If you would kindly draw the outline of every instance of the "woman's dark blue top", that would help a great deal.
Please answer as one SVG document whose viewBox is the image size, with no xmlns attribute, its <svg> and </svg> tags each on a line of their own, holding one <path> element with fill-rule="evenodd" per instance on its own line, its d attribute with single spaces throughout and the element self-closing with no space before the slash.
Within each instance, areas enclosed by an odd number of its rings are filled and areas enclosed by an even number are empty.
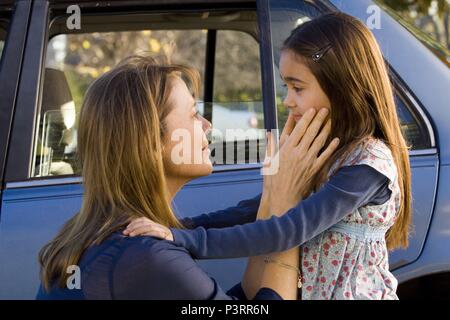
<svg viewBox="0 0 450 320">
<path fill-rule="evenodd" d="M 122 235 L 122 231 L 118 231 L 100 244 L 92 246 L 86 250 L 78 265 L 81 271 L 81 289 L 60 288 L 54 285 L 47 294 L 41 286 L 37 295 L 37 299 L 90 299 L 134 299 L 175 300 L 195 300 L 218 299 L 223 300 L 234 299 L 245 300 L 246 297 L 239 283 L 226 293 L 220 287 L 217 282 L 206 274 L 192 258 L 187 250 L 176 246 L 171 242 L 150 237 L 129 237 Z M 281 299 L 279 295 L 270 289 L 262 288 L 254 299 L 265 300 Z"/>
<path fill-rule="evenodd" d="M 78 264 L 81 271 L 81 289 L 59 288 L 55 283 L 47 293 L 41 286 L 36 299 L 181 299 L 185 300 L 198 299 L 247 299 L 239 283 L 226 292 L 195 262 L 194 258 L 227 258 L 259 255 L 286 250 L 299 245 L 327 229 L 339 221 L 355 208 L 368 204 L 382 204 L 390 197 L 387 177 L 366 165 L 343 167 L 318 191 L 281 217 L 255 221 L 261 195 L 249 200 L 241 201 L 237 206 L 212 213 L 184 219 L 183 224 L 192 230 L 172 229 L 175 241 L 171 242 L 150 237 L 127 237 L 122 235 L 121 230 L 113 234 L 100 244 L 89 247 L 84 253 Z M 254 299 L 282 299 L 276 292 L 268 288 L 261 288 Z"/>
</svg>

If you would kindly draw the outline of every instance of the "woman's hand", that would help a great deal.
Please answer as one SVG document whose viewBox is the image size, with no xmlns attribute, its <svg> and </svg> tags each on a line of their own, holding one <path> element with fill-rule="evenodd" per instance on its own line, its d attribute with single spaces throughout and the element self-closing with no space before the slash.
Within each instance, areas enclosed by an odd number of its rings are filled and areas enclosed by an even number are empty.
<svg viewBox="0 0 450 320">
<path fill-rule="evenodd" d="M 322 149 L 328 137 L 331 126 L 330 120 L 328 120 L 321 130 L 322 125 L 328 114 L 328 109 L 322 108 L 317 115 L 314 109 L 308 110 L 297 124 L 290 134 L 286 131 L 283 143 L 278 152 L 271 160 L 271 165 L 278 169 L 277 172 L 270 177 L 269 195 L 270 201 L 270 213 L 281 214 L 294 206 L 306 195 L 310 192 L 310 186 L 312 178 L 321 168 L 325 162 L 337 148 L 340 139 L 335 138 L 322 153 L 318 156 L 319 151 Z"/>
<path fill-rule="evenodd" d="M 136 219 L 131 222 L 123 232 L 123 234 L 131 237 L 138 236 L 150 236 L 170 241 L 174 241 L 173 235 L 170 229 L 147 218 L 142 217 Z"/>
<path fill-rule="evenodd" d="M 262 199 L 268 202 L 270 201 L 268 193 L 270 189 L 272 174 L 265 174 L 265 170 L 269 170 L 271 163 L 271 159 L 275 156 L 277 148 L 275 138 L 272 132 L 267 132 L 266 139 L 267 143 L 266 148 L 265 158 L 263 164 L 263 190 Z M 284 127 L 278 144 L 278 148 L 281 148 L 292 132 L 296 125 L 295 119 L 292 113 L 290 112 L 287 120 Z"/>
</svg>

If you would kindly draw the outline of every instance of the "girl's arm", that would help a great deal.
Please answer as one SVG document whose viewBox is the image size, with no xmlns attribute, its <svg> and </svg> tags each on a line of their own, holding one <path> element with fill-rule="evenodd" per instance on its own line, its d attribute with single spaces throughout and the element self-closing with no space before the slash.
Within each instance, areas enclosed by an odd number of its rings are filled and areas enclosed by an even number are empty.
<svg viewBox="0 0 450 320">
<path fill-rule="evenodd" d="M 221 228 L 244 224 L 255 221 L 262 195 L 260 194 L 257 196 L 247 200 L 240 201 L 236 206 L 210 213 L 191 217 L 183 218 L 181 221 L 186 228 L 193 229 L 201 226 L 206 229 L 213 228 Z"/>
<path fill-rule="evenodd" d="M 366 164 L 342 168 L 316 193 L 309 197 L 280 217 L 272 217 L 266 220 L 260 220 L 244 225 L 220 229 L 209 229 L 199 228 L 188 230 L 171 229 L 175 244 L 187 248 L 194 257 L 202 259 L 225 258 L 232 258 L 254 256 L 283 251 L 299 245 L 328 229 L 354 210 L 368 203 L 385 202 L 391 195 L 386 191 L 388 184 L 388 178 Z M 380 194 L 383 194 L 383 199 L 378 199 Z"/>
</svg>

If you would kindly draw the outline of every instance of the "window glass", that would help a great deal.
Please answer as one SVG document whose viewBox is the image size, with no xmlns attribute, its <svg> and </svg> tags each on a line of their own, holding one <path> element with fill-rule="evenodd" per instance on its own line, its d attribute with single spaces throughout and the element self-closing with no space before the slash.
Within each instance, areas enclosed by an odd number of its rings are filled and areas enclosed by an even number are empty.
<svg viewBox="0 0 450 320">
<path fill-rule="evenodd" d="M 0 13 L 0 62 L 2 57 L 5 45 L 8 32 L 9 22 L 10 21 L 8 16 L 2 16 L 1 11 Z"/>
<path fill-rule="evenodd" d="M 263 113 L 259 48 L 258 42 L 250 34 L 238 31 L 226 30 L 219 30 L 217 34 L 215 55 L 214 82 L 212 110 L 212 125 L 214 129 L 212 137 L 212 154 L 216 164 L 256 163 L 262 160 L 265 141 L 264 120 Z M 222 147 L 223 151 L 221 158 L 217 152 L 217 147 Z"/>
<path fill-rule="evenodd" d="M 407 143 L 411 148 L 412 150 L 425 149 L 429 147 L 428 133 L 425 126 L 421 124 L 417 117 L 408 109 L 406 102 L 398 93 L 395 93 L 395 100 L 397 108 L 397 111 L 403 135 Z"/>
</svg>

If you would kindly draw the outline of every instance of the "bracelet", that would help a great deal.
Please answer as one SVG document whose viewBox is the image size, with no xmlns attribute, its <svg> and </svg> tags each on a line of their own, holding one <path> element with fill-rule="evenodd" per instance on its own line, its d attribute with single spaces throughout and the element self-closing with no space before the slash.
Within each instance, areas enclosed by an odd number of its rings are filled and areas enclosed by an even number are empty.
<svg viewBox="0 0 450 320">
<path fill-rule="evenodd" d="M 301 288 L 302 286 L 302 281 L 301 272 L 299 268 L 293 266 L 282 262 L 278 260 L 273 259 L 268 256 L 267 255 L 264 259 L 264 262 L 267 263 L 274 263 L 279 265 L 283 267 L 294 271 L 297 272 L 298 276 L 298 288 Z"/>
</svg>

